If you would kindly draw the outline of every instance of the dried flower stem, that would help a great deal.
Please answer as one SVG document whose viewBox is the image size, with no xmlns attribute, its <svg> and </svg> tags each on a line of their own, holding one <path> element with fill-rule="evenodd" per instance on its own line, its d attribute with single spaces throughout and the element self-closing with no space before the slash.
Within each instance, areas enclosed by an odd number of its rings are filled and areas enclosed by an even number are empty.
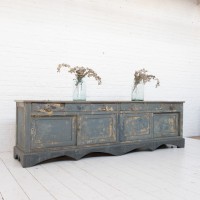
<svg viewBox="0 0 200 200">
<path fill-rule="evenodd" d="M 148 82 L 150 82 L 152 79 L 156 81 L 156 87 L 160 86 L 160 82 L 158 78 L 157 78 L 153 75 L 148 75 L 147 73 L 148 71 L 143 68 L 143 69 L 136 71 L 135 70 L 134 77 L 134 88 L 135 90 L 136 86 L 142 82 L 145 84 Z"/>
<path fill-rule="evenodd" d="M 98 81 L 98 85 L 99 85 L 103 82 L 101 82 L 101 78 L 96 74 L 98 73 L 95 73 L 92 69 L 83 67 L 75 66 L 77 67 L 71 67 L 70 65 L 62 63 L 63 64 L 59 64 L 57 68 L 57 72 L 60 72 L 61 68 L 64 67 L 68 68 L 68 72 L 70 73 L 74 73 L 76 77 L 77 83 L 76 81 L 76 85 L 78 85 L 78 83 L 82 81 L 83 78 L 87 76 L 88 77 L 93 77 Z"/>
</svg>

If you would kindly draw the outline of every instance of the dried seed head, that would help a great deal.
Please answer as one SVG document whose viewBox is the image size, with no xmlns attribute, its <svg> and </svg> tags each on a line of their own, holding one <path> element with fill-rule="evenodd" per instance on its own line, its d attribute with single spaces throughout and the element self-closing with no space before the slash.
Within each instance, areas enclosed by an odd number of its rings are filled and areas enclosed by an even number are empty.
<svg viewBox="0 0 200 200">
<path fill-rule="evenodd" d="M 156 87 L 160 86 L 160 82 L 158 78 L 157 78 L 153 75 L 148 75 L 147 72 L 148 72 L 147 70 L 143 68 L 144 69 L 141 69 L 137 71 L 135 71 L 134 76 L 134 89 L 139 83 L 143 82 L 145 84 L 148 82 L 152 81 L 150 80 L 155 80 L 156 82 Z"/>
<path fill-rule="evenodd" d="M 74 73 L 77 80 L 77 85 L 81 80 L 82 82 L 82 78 L 87 77 L 94 77 L 96 81 L 97 80 L 98 81 L 98 85 L 99 85 L 103 82 L 101 82 L 101 78 L 96 74 L 98 73 L 95 73 L 92 69 L 83 67 L 84 66 L 80 67 L 79 66 L 73 67 L 70 66 L 70 65 L 63 63 L 61 64 L 59 64 L 57 68 L 57 72 L 61 72 L 60 71 L 62 67 L 66 67 L 68 68 L 68 72 L 70 73 Z"/>
</svg>

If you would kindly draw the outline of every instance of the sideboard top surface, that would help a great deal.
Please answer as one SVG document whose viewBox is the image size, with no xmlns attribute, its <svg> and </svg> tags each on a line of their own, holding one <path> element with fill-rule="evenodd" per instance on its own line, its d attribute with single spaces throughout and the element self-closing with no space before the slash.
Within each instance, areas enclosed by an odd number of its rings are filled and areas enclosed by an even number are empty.
<svg viewBox="0 0 200 200">
<path fill-rule="evenodd" d="M 59 103 L 63 103 L 78 104 L 82 103 L 87 104 L 96 104 L 105 103 L 103 104 L 108 103 L 145 103 L 143 104 L 148 103 L 171 103 L 169 104 L 174 103 L 185 103 L 185 101 L 107 101 L 109 100 L 103 101 L 104 100 L 100 101 L 70 101 L 54 100 L 15 100 L 15 102 L 20 103 L 56 103 L 54 102 Z"/>
</svg>

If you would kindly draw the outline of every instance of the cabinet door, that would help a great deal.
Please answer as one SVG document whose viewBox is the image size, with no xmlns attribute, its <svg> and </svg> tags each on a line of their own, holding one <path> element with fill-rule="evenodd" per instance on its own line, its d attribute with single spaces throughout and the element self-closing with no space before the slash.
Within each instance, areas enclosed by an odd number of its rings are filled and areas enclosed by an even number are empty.
<svg viewBox="0 0 200 200">
<path fill-rule="evenodd" d="M 152 117 L 150 116 L 153 115 L 149 113 L 146 113 L 142 114 L 121 114 L 120 117 L 120 141 L 130 141 L 140 139 L 147 139 L 152 137 L 152 135 L 150 125 L 153 123 L 150 123 Z"/>
<path fill-rule="evenodd" d="M 94 144 L 107 143 L 115 142 L 116 140 L 116 114 L 92 114 L 90 115 L 83 115 L 79 117 L 78 124 L 79 124 L 78 133 L 77 144 L 80 145 Z"/>
<path fill-rule="evenodd" d="M 31 139 L 31 148 L 33 149 L 37 148 L 56 147 L 60 147 L 68 145 L 75 145 L 76 143 L 76 117 L 74 116 L 59 116 L 55 117 L 51 116 L 53 117 L 36 117 L 32 118 Z"/>
<path fill-rule="evenodd" d="M 179 130 L 179 125 L 178 127 L 179 121 L 179 114 L 177 113 L 157 113 L 159 114 L 154 114 L 153 120 L 154 130 L 154 137 L 165 137 L 174 136 L 178 136 L 180 131 Z"/>
</svg>

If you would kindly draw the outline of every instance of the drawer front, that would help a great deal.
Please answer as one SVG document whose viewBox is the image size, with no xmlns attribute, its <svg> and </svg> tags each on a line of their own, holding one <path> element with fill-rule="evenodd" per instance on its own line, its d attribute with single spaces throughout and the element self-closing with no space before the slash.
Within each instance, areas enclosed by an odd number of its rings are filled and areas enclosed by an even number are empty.
<svg viewBox="0 0 200 200">
<path fill-rule="evenodd" d="M 69 103 L 65 104 L 65 110 L 70 112 L 71 111 L 77 112 L 82 111 L 91 111 L 91 105 L 89 104 L 82 104 L 84 103 L 78 104 L 67 104 Z"/>
<path fill-rule="evenodd" d="M 121 104 L 121 111 L 136 112 L 171 112 L 182 111 L 182 104 L 176 103 L 123 103 L 125 104 Z"/>
<path fill-rule="evenodd" d="M 152 118 L 152 114 L 146 113 L 144 114 L 121 114 L 120 117 L 120 141 L 133 141 L 139 139 L 145 139 L 152 138 L 152 133 L 151 128 L 152 124 L 151 120 Z"/>
<path fill-rule="evenodd" d="M 179 127 L 180 129 L 179 122 L 179 113 L 160 113 L 158 114 L 154 114 L 153 120 L 154 132 L 154 137 L 162 137 L 179 136 L 180 134 L 180 132 Z"/>
<path fill-rule="evenodd" d="M 46 114 L 50 113 L 50 114 L 54 112 L 64 112 L 64 111 L 68 112 L 72 112 L 87 111 L 91 111 L 91 105 L 89 104 L 82 104 L 64 103 L 32 103 L 32 112 L 35 112 L 48 113 Z"/>
<path fill-rule="evenodd" d="M 31 127 L 31 148 L 34 149 L 40 148 L 57 147 L 67 146 L 76 144 L 76 117 L 74 116 L 67 116 L 63 117 L 48 117 L 32 118 Z"/>
<path fill-rule="evenodd" d="M 105 103 L 107 104 L 91 104 L 91 109 L 92 111 L 96 111 L 99 112 L 97 111 L 102 112 L 110 112 L 117 111 L 117 104 L 109 104 Z"/>
<path fill-rule="evenodd" d="M 63 103 L 32 103 L 32 112 L 50 113 L 55 112 L 60 112 L 65 111 L 65 104 Z"/>
<path fill-rule="evenodd" d="M 78 123 L 79 124 L 78 131 L 77 144 L 80 145 L 98 144 L 105 143 L 109 143 L 116 142 L 116 115 L 108 114 L 107 116 L 106 114 L 102 115 L 101 114 L 97 115 L 93 114 L 94 115 L 85 115 L 80 117 Z"/>
<path fill-rule="evenodd" d="M 148 105 L 141 103 L 123 103 L 125 104 L 121 104 L 121 111 L 143 111 L 148 110 Z"/>
</svg>

